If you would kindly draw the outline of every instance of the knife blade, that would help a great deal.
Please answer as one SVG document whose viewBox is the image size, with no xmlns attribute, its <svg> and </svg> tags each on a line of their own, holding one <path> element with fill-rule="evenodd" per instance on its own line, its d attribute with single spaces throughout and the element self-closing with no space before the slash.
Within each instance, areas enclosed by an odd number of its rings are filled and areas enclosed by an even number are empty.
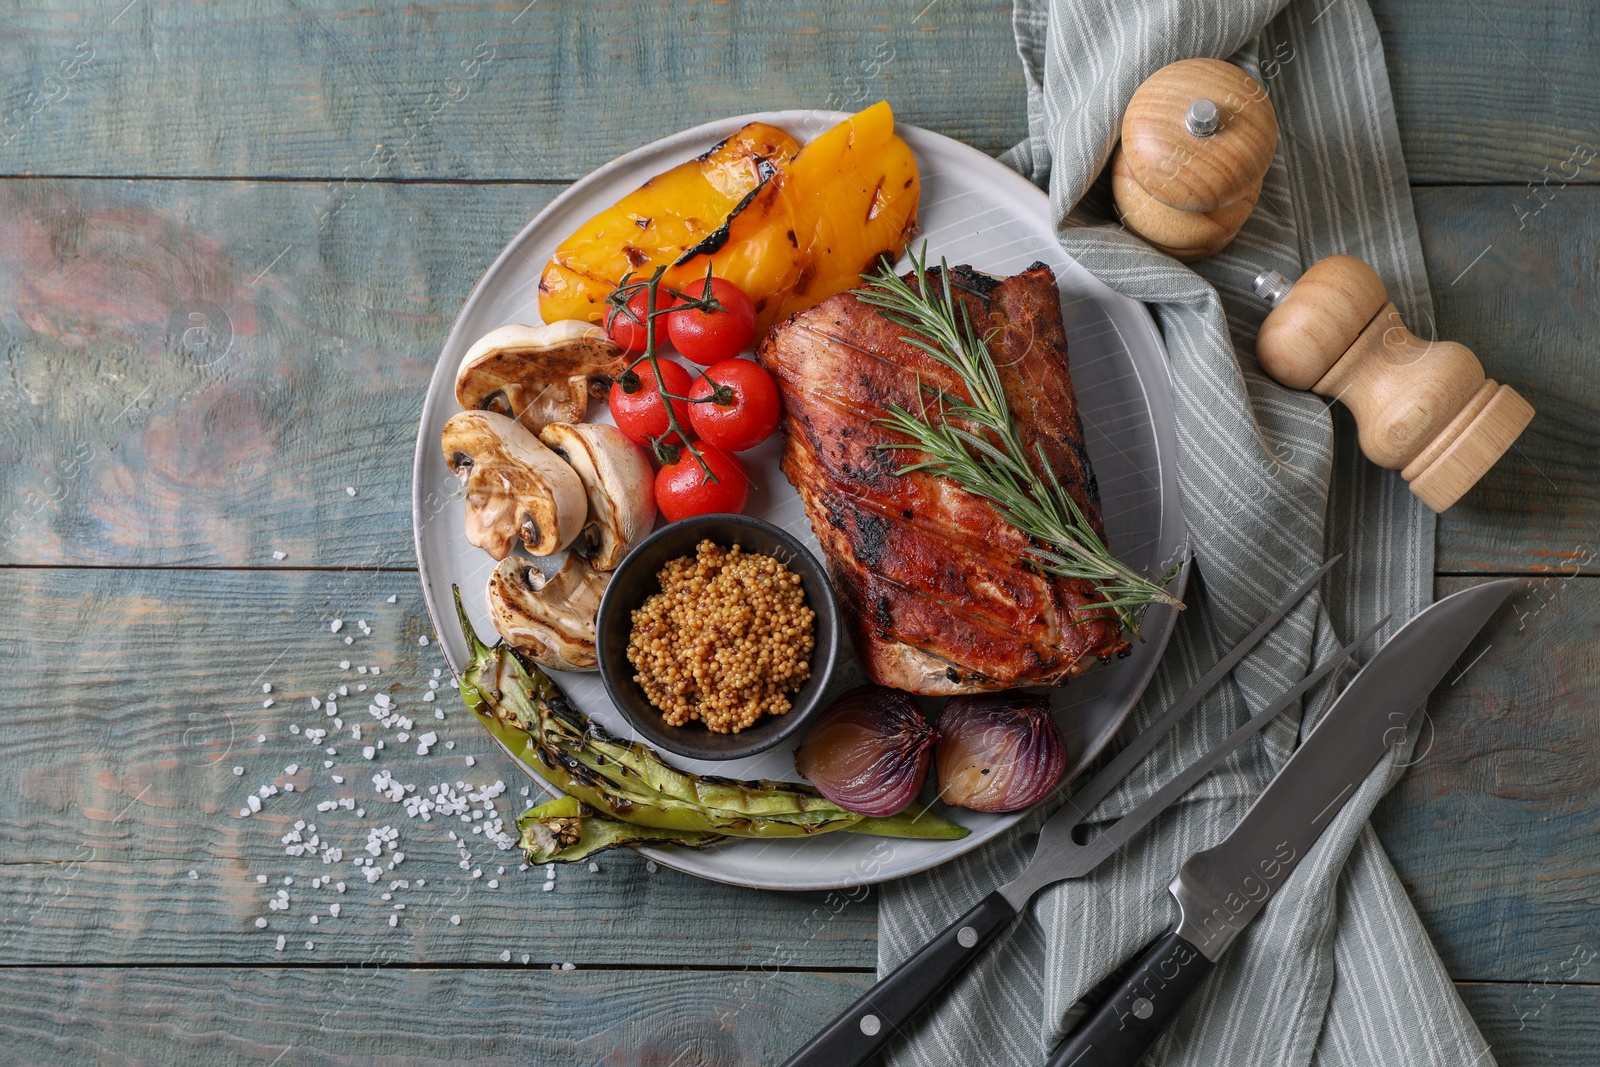
<svg viewBox="0 0 1600 1067">
<path fill-rule="evenodd" d="M 1113 992 L 1069 1034 L 1048 1061 L 1049 1067 L 1134 1067 L 1221 956 L 1288 878 L 1386 752 L 1404 738 L 1413 714 L 1519 582 L 1513 579 L 1480 584 L 1439 601 L 1414 617 L 1365 665 L 1223 841 L 1185 861 L 1169 888 L 1179 907 L 1179 921 L 1124 974 Z"/>
<path fill-rule="evenodd" d="M 1156 794 L 1142 802 L 1087 847 L 1074 843 L 1072 829 L 1106 796 L 1137 762 L 1315 587 L 1341 557 L 1335 556 L 1307 575 L 1277 603 L 1264 619 L 1152 724 L 1143 731 L 1043 825 L 1032 861 L 1016 879 L 995 890 L 863 995 L 783 1063 L 785 1067 L 858 1067 L 878 1052 L 900 1026 L 942 991 L 1027 905 L 1033 893 L 1046 884 L 1089 873 L 1249 737 L 1349 657 L 1381 624 L 1375 625 L 1285 693 L 1219 745 L 1207 753 Z"/>
</svg>

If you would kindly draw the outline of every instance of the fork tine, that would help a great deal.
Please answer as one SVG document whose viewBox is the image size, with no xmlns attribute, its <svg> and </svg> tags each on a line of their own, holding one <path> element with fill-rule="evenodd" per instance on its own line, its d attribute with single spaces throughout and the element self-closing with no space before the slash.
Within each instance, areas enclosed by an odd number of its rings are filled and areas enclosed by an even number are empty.
<svg viewBox="0 0 1600 1067">
<path fill-rule="evenodd" d="M 1182 696 L 1168 708 L 1158 720 L 1138 735 L 1085 785 L 1070 795 L 1066 805 L 1078 812 L 1077 819 L 1085 818 L 1192 708 L 1241 661 L 1342 558 L 1341 554 L 1334 556 L 1308 575 L 1278 602 L 1266 617 Z"/>
<path fill-rule="evenodd" d="M 1092 867 L 1123 845 L 1239 747 L 1312 687 L 1345 662 L 1393 617 L 1385 615 L 1254 716 L 1097 837 L 1085 847 L 1095 855 L 1083 857 Z"/>
</svg>

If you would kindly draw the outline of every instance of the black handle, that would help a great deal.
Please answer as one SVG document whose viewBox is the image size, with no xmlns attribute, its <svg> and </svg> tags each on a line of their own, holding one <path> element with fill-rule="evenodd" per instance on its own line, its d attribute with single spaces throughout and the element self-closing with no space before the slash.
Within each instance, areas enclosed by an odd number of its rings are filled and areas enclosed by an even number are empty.
<svg viewBox="0 0 1600 1067">
<path fill-rule="evenodd" d="M 859 1067 L 882 1048 L 889 1038 L 975 959 L 985 946 L 1016 917 L 1016 910 L 997 891 L 989 895 L 849 1007 L 786 1061 L 782 1067 Z"/>
<path fill-rule="evenodd" d="M 1083 1019 L 1056 1050 L 1048 1062 L 1048 1067 L 1134 1067 L 1174 1018 L 1211 969 L 1214 963 L 1178 934 L 1172 931 L 1157 941 L 1123 978 L 1109 998 Z"/>
</svg>

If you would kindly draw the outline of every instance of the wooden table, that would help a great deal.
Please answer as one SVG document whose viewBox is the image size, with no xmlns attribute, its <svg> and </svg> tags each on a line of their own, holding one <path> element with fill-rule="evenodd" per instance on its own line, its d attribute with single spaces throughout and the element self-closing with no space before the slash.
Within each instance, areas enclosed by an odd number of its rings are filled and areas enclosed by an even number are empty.
<svg viewBox="0 0 1600 1067">
<path fill-rule="evenodd" d="M 4 517 L 0 724 L 0 1061 L 98 1063 L 506 1062 L 639 1064 L 772 1063 L 871 982 L 876 910 L 870 894 L 782 895 L 708 885 L 618 853 L 545 881 L 472 836 L 474 880 L 440 821 L 424 826 L 377 798 L 367 779 L 381 767 L 408 783 L 506 781 L 500 812 L 515 814 L 521 780 L 454 700 L 420 701 L 438 656 L 415 580 L 409 514 L 411 451 L 425 385 L 452 316 L 501 245 L 569 182 L 624 150 L 697 121 L 764 108 L 892 101 L 900 117 L 998 153 L 1024 133 L 1023 88 L 1005 4 L 947 0 L 876 7 L 548 0 L 403 6 L 289 0 L 233 5 L 46 0 L 0 15 L 9 114 L 0 133 L 0 254 L 5 382 L 0 394 L 0 512 Z M 1496 574 L 1537 576 L 1517 618 L 1495 629 L 1479 662 L 1438 695 L 1416 765 L 1382 808 L 1376 825 L 1449 970 L 1502 1064 L 1594 1063 L 1600 1035 L 1600 837 L 1596 832 L 1600 499 L 1595 458 L 1600 210 L 1600 14 L 1525 0 L 1382 0 L 1377 4 L 1442 336 L 1464 341 L 1540 411 L 1517 450 L 1438 526 L 1438 592 Z M 396 745 L 369 764 L 346 736 L 332 758 L 293 729 L 328 726 L 308 698 L 361 680 L 341 659 L 373 665 L 407 708 L 451 710 L 430 757 Z M 400 829 L 408 885 L 386 902 L 350 868 L 370 825 Z M 298 818 L 348 854 L 340 865 L 287 856 L 282 838 Z M 245 793 L 267 782 L 284 790 L 241 819 Z M 366 817 L 313 807 L 337 795 L 360 797 Z M 356 882 L 345 895 L 307 884 L 325 873 Z M 266 908 L 291 875 L 289 911 Z"/>
</svg>

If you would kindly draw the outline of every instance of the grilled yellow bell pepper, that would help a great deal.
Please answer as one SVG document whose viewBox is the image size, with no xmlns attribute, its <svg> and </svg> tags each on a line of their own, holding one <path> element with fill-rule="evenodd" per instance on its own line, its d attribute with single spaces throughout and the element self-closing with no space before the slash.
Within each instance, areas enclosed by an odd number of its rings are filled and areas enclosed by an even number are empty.
<svg viewBox="0 0 1600 1067">
<path fill-rule="evenodd" d="M 882 253 L 898 258 L 915 229 L 921 182 L 910 148 L 896 135 L 890 106 L 882 101 L 824 132 L 802 148 L 784 131 L 759 122 L 745 126 L 703 156 L 654 177 L 612 207 L 590 219 L 558 248 L 540 278 L 539 309 L 545 322 L 574 318 L 599 323 L 606 315 L 605 298 L 628 272 L 647 275 L 664 263 L 669 286 L 690 292 L 710 267 L 713 273 L 738 285 L 756 306 L 758 335 L 780 319 L 857 285 Z"/>
<path fill-rule="evenodd" d="M 897 260 L 915 229 L 921 183 L 915 159 L 906 143 L 894 134 L 894 116 L 887 102 L 880 102 L 829 129 L 804 146 L 783 172 L 792 206 L 793 226 L 805 264 L 795 285 L 783 294 L 769 323 L 811 307 L 840 292 L 862 285 L 861 275 L 872 270 L 883 253 Z"/>
<path fill-rule="evenodd" d="M 606 314 L 605 298 L 628 272 L 649 276 L 657 266 L 676 263 L 697 247 L 702 252 L 667 274 L 667 284 L 681 289 L 704 277 L 708 252 L 714 273 L 734 283 L 751 296 L 785 290 L 799 272 L 797 248 L 787 237 L 787 214 L 777 179 L 779 167 L 798 151 L 798 143 L 784 131 L 762 123 L 749 123 L 705 154 L 654 177 L 588 222 L 557 248 L 539 282 L 539 312 L 546 323 L 570 318 L 600 323 Z"/>
</svg>

